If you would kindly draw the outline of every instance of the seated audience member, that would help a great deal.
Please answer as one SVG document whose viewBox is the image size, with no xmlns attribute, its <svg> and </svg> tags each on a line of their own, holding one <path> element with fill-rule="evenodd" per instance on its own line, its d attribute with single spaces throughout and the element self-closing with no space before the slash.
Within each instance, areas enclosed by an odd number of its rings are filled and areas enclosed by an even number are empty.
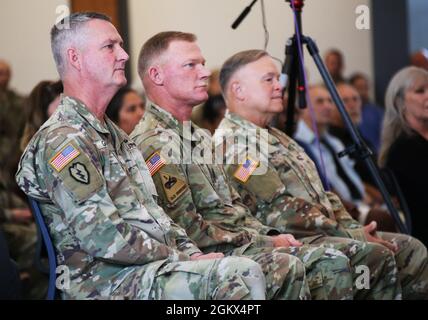
<svg viewBox="0 0 428 320">
<path fill-rule="evenodd" d="M 8 139 L 13 146 L 17 142 L 10 139 L 17 138 L 22 130 L 22 125 L 24 120 L 23 105 L 24 98 L 9 87 L 9 85 L 12 73 L 10 66 L 6 61 L 0 59 L 0 138 Z M 0 140 L 2 149 L 10 144 L 3 143 L 3 140 Z"/>
<path fill-rule="evenodd" d="M 328 180 L 332 189 L 339 194 L 342 199 L 353 202 L 363 202 L 365 196 L 363 183 L 353 168 L 353 161 L 347 156 L 338 159 L 337 153 L 344 150 L 344 145 L 327 131 L 331 119 L 334 106 L 329 93 L 322 85 L 316 85 L 309 88 L 309 96 L 313 105 L 316 128 L 312 127 L 313 121 L 312 114 L 310 108 L 304 109 L 295 134 L 296 138 L 310 145 L 313 153 L 318 158 L 318 162 L 324 164 Z M 319 135 L 319 147 L 317 143 L 315 129 Z M 320 147 L 322 152 L 322 157 L 321 159 L 319 148 Z"/>
<path fill-rule="evenodd" d="M 328 182 L 330 189 L 338 194 L 348 210 L 361 224 L 366 225 L 372 221 L 377 221 L 379 230 L 386 231 L 396 231 L 393 220 L 387 212 L 373 205 L 372 198 L 368 196 L 365 190 L 364 184 L 354 167 L 355 162 L 348 156 L 339 158 L 337 154 L 345 149 L 344 144 L 327 130 L 333 114 L 336 111 L 328 91 L 322 85 L 316 85 L 309 88 L 309 96 L 313 104 L 316 129 L 319 135 L 319 146 L 317 142 L 315 131 L 312 127 L 313 120 L 311 111 L 308 107 L 302 111 L 302 119 L 298 122 L 298 127 L 295 137 L 298 141 L 301 141 L 307 145 L 311 151 L 311 155 L 315 156 L 315 162 L 319 163 L 325 172 L 326 179 Z M 358 113 L 353 112 L 354 120 Z"/>
<path fill-rule="evenodd" d="M 290 135 L 304 150 L 306 154 L 310 157 L 316 167 L 319 176 L 322 182 L 323 186 L 325 190 L 329 190 L 330 188 L 325 176 L 324 171 L 321 165 L 318 161 L 316 156 L 314 155 L 310 145 L 303 141 L 296 138 L 295 134 L 301 115 L 301 109 L 295 106 L 293 114 L 293 125 L 291 130 Z M 269 126 L 271 126 L 285 133 L 286 133 L 287 110 L 288 106 L 288 97 L 286 93 L 283 99 L 284 110 L 276 115 L 273 119 Z"/>
<path fill-rule="evenodd" d="M 203 105 L 198 106 L 193 109 L 191 118 L 193 123 L 202 128 L 209 130 L 211 134 L 214 134 L 215 130 L 223 118 L 226 108 L 224 100 L 221 91 L 219 83 L 219 70 L 213 70 L 211 74 L 208 86 L 208 99 Z"/>
<path fill-rule="evenodd" d="M 28 299 L 39 299 L 43 298 L 47 284 L 47 279 L 40 274 L 34 266 L 34 262 L 36 250 L 37 234 L 36 226 L 33 220 L 32 213 L 28 208 L 26 202 L 11 191 L 11 187 L 7 182 L 4 176 L 3 170 L 0 170 L 0 229 L 3 233 L 9 249 L 10 257 L 16 262 L 23 287 L 23 298 Z"/>
<path fill-rule="evenodd" d="M 17 163 L 21 153 L 19 147 L 19 140 L 22 134 L 25 119 L 24 116 L 24 98 L 9 87 L 11 76 L 11 68 L 4 60 L 0 60 L 0 171 L 2 171 L 3 179 L 6 179 L 3 184 L 7 186 L 14 185 L 9 182 L 14 182 L 13 174 L 16 170 Z"/>
<path fill-rule="evenodd" d="M 428 184 L 428 71 L 415 67 L 406 67 L 395 74 L 391 80 L 386 91 L 385 104 L 386 108 L 382 131 L 382 140 L 379 158 L 379 166 L 389 168 L 395 175 L 407 201 L 411 213 L 413 235 L 428 245 L 428 198 L 427 194 Z"/>
<path fill-rule="evenodd" d="M 346 83 L 339 83 L 337 86 L 337 90 L 344 104 L 345 108 L 362 140 L 373 153 L 372 157 L 374 162 L 376 161 L 377 155 L 376 151 L 371 142 L 363 137 L 358 127 L 362 120 L 362 105 L 361 98 L 356 89 L 352 86 Z M 357 155 L 351 154 L 349 156 L 353 161 L 353 168 L 364 183 L 365 191 L 369 197 L 367 200 L 370 205 L 382 204 L 383 200 L 374 180 L 364 161 L 358 158 Z M 328 130 L 330 134 L 339 139 L 345 147 L 350 147 L 354 142 L 347 128 L 337 107 L 333 107 L 331 111 L 330 121 Z"/>
<path fill-rule="evenodd" d="M 107 116 L 127 134 L 129 135 L 133 130 L 140 120 L 144 114 L 145 106 L 146 102 L 145 100 L 145 96 L 141 96 L 134 90 L 128 87 L 120 88 L 109 104 L 106 111 Z"/>
<path fill-rule="evenodd" d="M 412 66 L 418 67 L 424 69 L 428 71 L 428 50 L 427 48 L 423 48 L 418 51 L 412 54 L 410 60 Z"/>
<path fill-rule="evenodd" d="M 358 126 L 362 136 L 372 144 L 374 152 L 378 153 L 380 146 L 380 136 L 382 121 L 383 121 L 384 109 L 378 106 L 370 101 L 369 92 L 369 80 L 364 74 L 360 73 L 355 73 L 350 77 L 349 82 L 357 91 L 359 94 L 362 102 L 361 121 Z"/>
<path fill-rule="evenodd" d="M 343 75 L 344 67 L 345 69 L 344 56 L 343 54 L 340 50 L 332 48 L 325 53 L 324 57 L 324 61 L 325 65 L 331 76 L 334 82 L 336 83 L 345 81 L 345 79 Z"/>
<path fill-rule="evenodd" d="M 3 218 L 1 224 L 8 242 L 12 258 L 16 260 L 23 280 L 23 290 L 24 298 L 41 299 L 45 296 L 47 285 L 47 278 L 38 271 L 34 266 L 34 262 L 36 249 L 37 233 L 36 226 L 33 219 L 32 214 L 28 207 L 25 195 L 19 189 L 10 172 L 16 172 L 19 156 L 32 137 L 54 111 L 59 101 L 59 96 L 62 91 L 62 86 L 61 82 L 42 81 L 33 89 L 28 97 L 24 100 L 23 104 L 27 113 L 23 136 L 21 138 L 21 149 L 15 143 L 16 157 L 10 157 L 8 166 L 0 168 L 1 183 L 1 190 Z"/>
<path fill-rule="evenodd" d="M 247 50 L 236 54 L 226 60 L 222 68 L 220 79 L 228 110 L 215 135 L 217 150 L 222 151 L 225 156 L 224 167 L 232 183 L 246 203 L 255 208 L 252 213 L 264 223 L 278 229 L 282 232 L 289 232 L 303 242 L 339 249 L 349 257 L 351 266 L 356 262 L 363 264 L 354 250 L 368 249 L 376 251 L 365 252 L 371 261 L 385 261 L 386 256 L 381 257 L 376 254 L 394 253 L 398 271 L 397 277 L 403 290 L 403 298 L 427 298 L 428 286 L 428 270 L 426 248 L 418 240 L 406 235 L 383 232 L 374 232 L 377 226 L 374 222 L 364 227 L 352 218 L 335 194 L 324 190 L 314 165 L 302 149 L 288 135 L 268 125 L 274 115 L 282 111 L 282 93 L 279 78 L 279 72 L 273 60 L 264 50 Z M 227 146 L 231 141 L 242 141 L 243 136 L 250 138 L 255 143 L 247 144 L 237 143 L 231 148 Z M 366 296 L 369 292 L 362 292 L 355 288 L 354 294 Z M 233 140 L 222 143 L 225 134 Z M 328 99 L 329 94 L 320 96 Z M 375 294 L 381 293 L 374 289 Z M 415 261 L 411 263 L 412 256 Z"/>
<path fill-rule="evenodd" d="M 23 134 L 20 143 L 21 150 L 24 151 L 28 143 L 41 126 L 54 112 L 58 106 L 60 100 L 60 96 L 63 91 L 63 86 L 61 81 L 41 81 L 31 92 L 25 103 L 27 115 Z"/>
</svg>

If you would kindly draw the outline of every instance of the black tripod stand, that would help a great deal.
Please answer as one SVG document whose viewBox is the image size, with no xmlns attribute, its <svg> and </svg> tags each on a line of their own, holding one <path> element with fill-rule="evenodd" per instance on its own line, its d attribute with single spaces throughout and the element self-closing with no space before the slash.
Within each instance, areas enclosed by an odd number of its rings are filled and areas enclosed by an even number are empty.
<svg viewBox="0 0 428 320">
<path fill-rule="evenodd" d="M 295 33 L 286 43 L 285 56 L 285 61 L 282 69 L 282 73 L 285 78 L 284 85 L 284 94 L 288 84 L 288 105 L 287 112 L 286 133 L 291 135 L 294 123 L 294 109 L 297 92 L 298 98 L 298 104 L 300 108 L 306 108 L 306 89 L 304 73 L 303 59 L 303 53 L 302 46 L 306 45 L 308 50 L 314 61 L 332 98 L 340 113 L 345 125 L 351 136 L 353 144 L 340 153 L 339 158 L 349 154 L 358 161 L 364 161 L 370 172 L 378 188 L 381 193 L 390 213 L 394 219 L 400 231 L 400 232 L 408 234 L 408 230 L 402 221 L 380 176 L 379 170 L 371 157 L 372 153 L 361 138 L 354 126 L 349 116 L 337 91 L 334 83 L 319 54 L 318 48 L 314 41 L 309 37 L 302 35 L 301 15 L 304 4 L 304 0 L 287 0 L 294 11 L 296 16 Z"/>
</svg>

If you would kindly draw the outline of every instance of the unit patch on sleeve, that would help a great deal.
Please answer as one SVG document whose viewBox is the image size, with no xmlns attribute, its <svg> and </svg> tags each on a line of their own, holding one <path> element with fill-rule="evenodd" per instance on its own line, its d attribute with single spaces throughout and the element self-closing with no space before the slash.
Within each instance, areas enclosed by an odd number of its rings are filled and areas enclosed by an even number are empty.
<svg viewBox="0 0 428 320">
<path fill-rule="evenodd" d="M 71 166 L 69 167 L 69 171 L 72 178 L 81 183 L 85 184 L 89 184 L 90 182 L 90 175 L 85 165 L 81 163 L 77 162 Z"/>
</svg>

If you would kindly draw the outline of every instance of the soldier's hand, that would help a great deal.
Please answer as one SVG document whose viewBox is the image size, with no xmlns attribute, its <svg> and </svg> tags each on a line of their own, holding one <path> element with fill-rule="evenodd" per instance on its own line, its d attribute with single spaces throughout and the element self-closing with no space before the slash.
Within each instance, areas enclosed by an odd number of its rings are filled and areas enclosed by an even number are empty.
<svg viewBox="0 0 428 320">
<path fill-rule="evenodd" d="M 363 227 L 366 238 L 368 242 L 371 242 L 380 244 L 386 247 L 395 253 L 396 252 L 398 251 L 398 246 L 388 241 L 384 240 L 380 238 L 376 235 L 377 223 L 373 220 L 371 223 Z"/>
<path fill-rule="evenodd" d="M 292 246 L 299 247 L 303 245 L 300 241 L 296 240 L 293 235 L 289 234 L 279 234 L 281 235 L 274 236 L 272 237 L 274 241 L 274 246 L 277 247 L 287 247 Z"/>
<path fill-rule="evenodd" d="M 215 252 L 207 254 L 200 253 L 196 253 L 190 256 L 191 260 L 195 260 L 212 259 L 219 259 L 224 257 L 224 254 L 222 253 L 218 253 Z"/>
<path fill-rule="evenodd" d="M 30 223 L 32 220 L 32 214 L 30 210 L 28 209 L 13 209 L 12 212 L 13 213 L 11 218 L 12 218 L 13 221 L 19 223 Z"/>
</svg>

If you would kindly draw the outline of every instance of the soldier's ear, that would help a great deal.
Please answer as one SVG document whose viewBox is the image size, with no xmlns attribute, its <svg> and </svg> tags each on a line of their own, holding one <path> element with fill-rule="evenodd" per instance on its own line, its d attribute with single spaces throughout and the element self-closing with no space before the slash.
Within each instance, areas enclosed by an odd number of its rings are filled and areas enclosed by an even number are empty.
<svg viewBox="0 0 428 320">
<path fill-rule="evenodd" d="M 162 68 L 158 65 L 154 65 L 156 66 L 150 66 L 147 72 L 148 75 L 151 81 L 156 85 L 162 85 L 164 81 L 164 76 Z"/>
<path fill-rule="evenodd" d="M 234 81 L 233 83 L 232 81 L 231 87 L 230 85 L 232 93 L 235 98 L 241 101 L 244 99 L 244 95 L 243 93 L 244 89 L 242 83 L 241 83 L 238 81 Z"/>
<path fill-rule="evenodd" d="M 67 59 L 70 65 L 74 68 L 79 71 L 81 70 L 81 57 L 79 51 L 75 48 L 69 48 L 67 51 Z"/>
</svg>

